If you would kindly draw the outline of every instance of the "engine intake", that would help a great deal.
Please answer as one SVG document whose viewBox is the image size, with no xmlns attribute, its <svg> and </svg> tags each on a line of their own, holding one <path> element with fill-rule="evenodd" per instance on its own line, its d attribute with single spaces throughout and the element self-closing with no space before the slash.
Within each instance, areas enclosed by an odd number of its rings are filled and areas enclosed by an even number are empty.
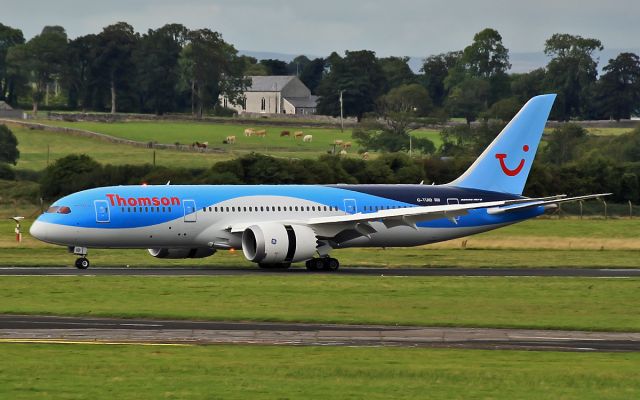
<svg viewBox="0 0 640 400">
<path fill-rule="evenodd" d="M 148 249 L 149 254 L 154 257 L 164 259 L 175 259 L 198 258 L 203 258 L 211 256 L 215 253 L 215 249 L 205 248 L 170 248 Z"/>
<path fill-rule="evenodd" d="M 316 236 L 313 230 L 309 227 L 297 225 L 286 225 L 275 223 L 266 223 L 248 227 L 243 233 L 242 240 L 242 246 L 244 255 L 249 261 L 266 264 L 287 263 L 302 261 L 313 258 L 317 248 Z"/>
</svg>

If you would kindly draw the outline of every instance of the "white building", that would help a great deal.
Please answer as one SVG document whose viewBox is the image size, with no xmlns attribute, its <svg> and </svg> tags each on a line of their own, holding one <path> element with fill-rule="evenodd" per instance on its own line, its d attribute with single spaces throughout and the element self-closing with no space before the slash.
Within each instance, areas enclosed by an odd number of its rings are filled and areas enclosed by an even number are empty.
<svg viewBox="0 0 640 400">
<path fill-rule="evenodd" d="M 309 90 L 300 79 L 294 76 L 250 76 L 251 84 L 244 93 L 244 100 L 243 104 L 237 105 L 232 104 L 226 97 L 221 97 L 221 104 L 225 107 L 236 110 L 239 114 L 246 113 L 279 114 L 288 114 L 307 115 L 316 114 L 317 96 L 313 96 Z"/>
</svg>

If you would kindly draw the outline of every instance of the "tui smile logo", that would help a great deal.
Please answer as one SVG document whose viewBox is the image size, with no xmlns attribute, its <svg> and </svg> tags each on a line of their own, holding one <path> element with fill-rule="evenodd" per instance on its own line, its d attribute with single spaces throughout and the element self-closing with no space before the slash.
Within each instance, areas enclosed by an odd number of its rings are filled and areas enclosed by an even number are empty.
<svg viewBox="0 0 640 400">
<path fill-rule="evenodd" d="M 503 172 L 508 176 L 515 176 L 519 174 L 523 168 L 525 164 L 525 159 L 521 159 L 517 167 L 513 169 L 508 168 L 505 161 L 507 154 L 501 153 L 497 153 L 495 156 L 499 161 Z M 524 145 L 522 149 L 525 153 L 529 151 L 529 145 Z"/>
</svg>

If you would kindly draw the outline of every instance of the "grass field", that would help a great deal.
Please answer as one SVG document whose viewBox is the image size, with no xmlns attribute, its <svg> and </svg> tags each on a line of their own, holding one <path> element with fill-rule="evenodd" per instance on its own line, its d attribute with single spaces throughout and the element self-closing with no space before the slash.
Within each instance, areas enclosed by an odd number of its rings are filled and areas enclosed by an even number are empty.
<svg viewBox="0 0 640 400">
<path fill-rule="evenodd" d="M 171 144 L 178 142 L 186 144 L 209 141 L 210 146 L 224 149 L 222 153 L 202 153 L 171 150 L 155 150 L 105 142 L 98 140 L 61 133 L 29 129 L 16 126 L 11 127 L 18 140 L 21 155 L 17 167 L 21 169 L 40 170 L 47 166 L 47 150 L 50 163 L 69 154 L 87 154 L 103 164 L 139 164 L 152 163 L 154 150 L 156 154 L 156 165 L 175 167 L 208 168 L 215 162 L 255 152 L 286 158 L 316 158 L 331 150 L 333 141 L 337 139 L 353 142 L 353 146 L 349 152 L 352 157 L 360 157 L 357 153 L 358 146 L 351 138 L 351 131 L 340 133 L 339 129 L 304 129 L 305 133 L 313 134 L 314 139 L 310 144 L 291 138 L 279 138 L 279 132 L 284 129 L 291 130 L 293 128 L 267 128 L 272 134 L 266 138 L 244 137 L 242 126 L 219 124 L 164 122 L 90 123 L 73 123 L 53 121 L 42 121 L 48 124 L 85 129 L 142 142 L 154 141 Z M 420 130 L 412 134 L 417 137 L 427 137 L 435 142 L 437 147 L 441 142 L 438 131 Z M 222 140 L 231 134 L 237 135 L 236 145 L 223 145 Z"/>
<path fill-rule="evenodd" d="M 110 317 L 253 321 L 273 321 L 401 325 L 535 328 L 619 331 L 640 331 L 640 311 L 637 306 L 640 279 L 456 277 L 397 277 L 343 276 L 320 274 L 276 275 L 173 277 L 81 276 L 55 277 L 0 277 L 1 296 L 0 313 L 22 314 L 83 315 Z"/>
<path fill-rule="evenodd" d="M 64 345 L 35 345 L 1 344 L 3 361 L 0 365 L 0 398 L 16 400 L 49 398 L 64 399 L 310 399 L 466 399 L 475 398 L 498 399 L 631 399 L 640 397 L 640 382 L 637 378 L 637 367 L 640 363 L 640 355 L 632 353 L 608 354 L 383 348 L 354 348 L 247 346 L 167 347 Z"/>
</svg>

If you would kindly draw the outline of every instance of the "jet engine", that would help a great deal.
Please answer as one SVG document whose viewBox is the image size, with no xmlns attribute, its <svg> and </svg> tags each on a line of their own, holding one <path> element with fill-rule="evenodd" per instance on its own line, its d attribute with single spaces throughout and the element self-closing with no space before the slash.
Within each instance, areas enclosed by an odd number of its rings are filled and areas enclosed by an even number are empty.
<svg viewBox="0 0 640 400">
<path fill-rule="evenodd" d="M 198 258 L 203 258 L 211 256 L 215 253 L 214 249 L 204 247 L 202 248 L 170 248 L 148 249 L 149 254 L 154 257 L 158 258 L 167 259 L 175 259 Z"/>
<path fill-rule="evenodd" d="M 311 259 L 315 253 L 317 248 L 316 236 L 313 230 L 307 226 L 293 225 L 285 225 L 277 223 L 265 223 L 248 227 L 243 233 L 242 240 L 242 248 L 245 257 L 250 261 L 262 264 L 275 264 L 296 262 Z"/>
</svg>

